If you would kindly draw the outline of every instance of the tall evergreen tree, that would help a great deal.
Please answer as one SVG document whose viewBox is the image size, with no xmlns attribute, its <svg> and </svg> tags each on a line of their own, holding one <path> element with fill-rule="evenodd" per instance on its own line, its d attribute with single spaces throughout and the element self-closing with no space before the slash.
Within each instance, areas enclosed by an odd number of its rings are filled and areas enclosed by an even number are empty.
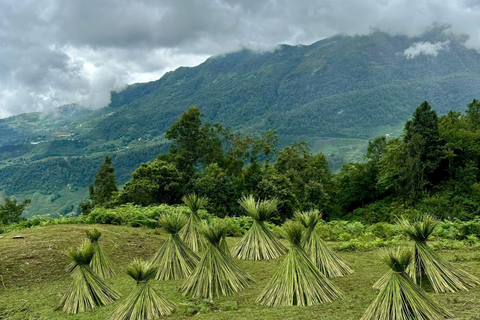
<svg viewBox="0 0 480 320">
<path fill-rule="evenodd" d="M 112 200 L 113 195 L 118 191 L 117 184 L 114 173 L 115 169 L 113 167 L 111 158 L 107 156 L 102 164 L 95 177 L 94 185 L 90 187 L 90 197 L 92 201 L 92 206 L 103 206 Z"/>
</svg>

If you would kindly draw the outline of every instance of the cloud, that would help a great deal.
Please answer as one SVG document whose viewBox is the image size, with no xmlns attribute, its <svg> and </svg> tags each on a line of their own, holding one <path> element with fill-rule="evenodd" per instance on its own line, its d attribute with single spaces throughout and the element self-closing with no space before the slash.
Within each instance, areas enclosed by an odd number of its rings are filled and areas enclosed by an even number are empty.
<svg viewBox="0 0 480 320">
<path fill-rule="evenodd" d="M 0 0 L 0 117 L 31 111 L 42 111 L 73 102 L 96 108 L 109 104 L 109 91 L 121 88 L 130 83 L 157 79 L 164 73 L 182 65 L 193 66 L 210 56 L 234 51 L 244 47 L 267 51 L 279 44 L 307 44 L 335 34 L 367 34 L 374 30 L 417 37 L 435 24 L 451 26 L 446 32 L 467 35 L 466 46 L 480 50 L 480 1 L 476 0 L 323 0 L 319 1 L 303 0 L 113 0 Z M 420 54 L 434 55 L 448 46 L 440 43 L 419 43 L 404 51 L 407 58 Z"/>
<path fill-rule="evenodd" d="M 408 48 L 404 50 L 404 55 L 408 59 L 412 59 L 420 55 L 425 55 L 435 57 L 438 55 L 439 51 L 448 49 L 449 41 L 431 43 L 433 42 L 424 41 L 426 42 L 416 42 Z"/>
</svg>

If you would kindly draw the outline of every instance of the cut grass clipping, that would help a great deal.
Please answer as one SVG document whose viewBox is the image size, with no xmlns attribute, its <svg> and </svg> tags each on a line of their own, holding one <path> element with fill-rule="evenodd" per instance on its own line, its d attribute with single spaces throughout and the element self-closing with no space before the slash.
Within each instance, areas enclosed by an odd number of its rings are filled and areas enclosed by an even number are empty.
<svg viewBox="0 0 480 320">
<path fill-rule="evenodd" d="M 225 225 L 219 221 L 213 221 L 201 231 L 209 243 L 208 249 L 195 270 L 189 278 L 185 281 L 180 290 L 184 295 L 190 295 L 193 299 L 202 298 L 213 299 L 222 296 L 227 296 L 240 291 L 253 282 L 253 279 L 236 264 L 233 259 L 228 256 L 219 248 L 220 242 L 226 231 Z"/>
<path fill-rule="evenodd" d="M 67 291 L 61 300 L 60 306 L 64 312 L 74 314 L 87 311 L 93 309 L 98 306 L 110 304 L 119 298 L 121 295 L 111 288 L 96 274 L 93 271 L 89 265 L 95 253 L 93 245 L 87 240 L 78 248 L 72 250 L 67 253 L 68 257 L 73 261 L 73 266 L 71 273 L 73 280 Z"/>
<path fill-rule="evenodd" d="M 309 256 L 311 260 L 319 269 L 323 274 L 330 278 L 341 277 L 353 273 L 353 269 L 349 267 L 345 260 L 331 250 L 315 231 L 315 229 L 321 218 L 321 213 L 317 210 L 312 210 L 305 212 L 298 212 L 295 214 L 295 218 L 305 229 L 305 235 L 302 244 L 305 251 Z"/>
<path fill-rule="evenodd" d="M 149 284 L 149 280 L 153 278 L 156 272 L 156 267 L 151 265 L 147 262 L 135 259 L 127 268 L 127 274 L 135 280 L 137 285 L 135 290 L 123 301 L 121 303 L 108 319 L 111 320 L 150 320 L 159 319 L 160 317 L 169 315 L 175 310 L 176 306 L 169 300 L 154 290 Z"/>
<path fill-rule="evenodd" d="M 407 272 L 416 284 L 421 285 L 425 277 L 436 292 L 443 293 L 450 293 L 458 291 L 467 291 L 476 285 L 480 284 L 480 280 L 474 276 L 464 271 L 453 264 L 445 260 L 428 246 L 426 242 L 434 230 L 437 224 L 437 220 L 433 216 L 425 214 L 415 221 L 411 222 L 403 218 L 398 221 L 405 234 L 415 242 L 413 256 L 413 262 L 408 269 Z M 388 273 L 374 285 L 374 288 L 381 289 L 384 285 L 389 275 Z"/>
<path fill-rule="evenodd" d="M 190 275 L 198 264 L 200 259 L 180 238 L 178 234 L 186 222 L 186 218 L 181 214 L 177 212 L 163 215 L 159 220 L 159 224 L 170 236 L 157 252 L 150 262 L 150 263 L 158 268 L 155 277 L 158 280 L 172 280 L 183 279 Z"/>
<path fill-rule="evenodd" d="M 269 283 L 257 299 L 256 302 L 260 304 L 273 307 L 288 306 L 304 306 L 315 305 L 336 300 L 343 297 L 341 291 L 331 282 L 327 279 L 311 261 L 301 246 L 302 240 L 303 227 L 297 222 L 287 221 L 284 226 L 284 230 L 287 238 L 291 244 L 289 252 Z"/>
<path fill-rule="evenodd" d="M 252 226 L 235 246 L 232 250 L 232 256 L 235 258 L 245 260 L 262 260 L 275 259 L 286 253 L 286 249 L 283 245 L 264 224 L 277 209 L 277 199 L 256 201 L 252 195 L 246 197 L 245 195 L 239 202 L 241 206 L 249 216 L 250 216 L 254 219 Z"/>
<path fill-rule="evenodd" d="M 115 276 L 115 271 L 112 262 L 105 253 L 102 248 L 99 244 L 99 239 L 102 234 L 98 229 L 94 228 L 86 231 L 87 238 L 89 239 L 93 247 L 95 252 L 90 265 L 93 271 L 103 279 L 107 279 Z"/>
<path fill-rule="evenodd" d="M 406 270 L 412 259 L 412 254 L 410 250 L 402 250 L 398 249 L 385 252 L 383 259 L 391 269 L 385 285 L 381 290 L 376 298 L 366 311 L 361 320 L 389 320 L 393 319 L 402 320 L 433 320 L 451 318 L 452 314 L 447 311 L 431 298 L 419 287 L 412 281 L 406 273 Z"/>
<path fill-rule="evenodd" d="M 204 251 L 207 246 L 207 243 L 204 237 L 202 237 L 199 230 L 203 223 L 197 212 L 207 204 L 207 198 L 198 196 L 194 193 L 182 197 L 182 200 L 188 207 L 190 210 L 187 222 L 185 226 L 180 230 L 179 235 L 183 242 L 188 246 L 196 253 Z"/>
</svg>

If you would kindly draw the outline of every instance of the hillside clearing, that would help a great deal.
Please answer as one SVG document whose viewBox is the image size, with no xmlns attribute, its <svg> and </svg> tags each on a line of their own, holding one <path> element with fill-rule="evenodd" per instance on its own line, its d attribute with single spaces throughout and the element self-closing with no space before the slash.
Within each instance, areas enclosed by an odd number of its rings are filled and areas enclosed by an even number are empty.
<svg viewBox="0 0 480 320">
<path fill-rule="evenodd" d="M 79 245 L 85 237 L 84 231 L 95 226 L 89 225 L 56 225 L 58 226 L 40 227 L 4 234 L 0 241 L 0 319 L 105 319 L 116 307 L 118 303 L 81 314 L 68 315 L 56 310 L 61 297 L 70 280 L 64 269 L 69 261 L 62 252 L 67 248 Z M 195 301 L 184 297 L 177 291 L 183 280 L 173 281 L 152 281 L 152 285 L 160 292 L 177 304 L 178 310 L 169 319 L 312 319 L 359 319 L 374 298 L 377 292 L 370 287 L 388 270 L 378 257 L 378 250 L 365 252 L 357 252 L 340 253 L 356 271 L 353 275 L 332 280 L 345 292 L 345 299 L 318 306 L 270 308 L 257 305 L 254 302 L 260 292 L 271 278 L 283 257 L 275 260 L 263 261 L 237 261 L 241 267 L 255 279 L 256 283 L 240 293 L 219 299 L 212 304 L 207 301 Z M 147 259 L 151 257 L 166 238 L 165 234 L 152 229 L 105 225 L 95 225 L 102 233 L 102 245 L 107 253 L 118 266 L 119 276 L 106 281 L 125 296 L 134 288 L 135 284 L 124 272 L 124 267 L 136 257 Z M 480 319 L 480 287 L 470 291 L 451 294 L 435 294 L 429 289 L 429 294 L 450 310 L 457 319 Z M 442 256 L 457 264 L 465 270 L 479 277 L 480 261 L 480 252 L 471 250 L 463 249 L 452 251 L 441 251 Z M 239 238 L 228 238 L 229 247 L 233 247 Z M 20 235 L 25 239 L 11 239 Z M 239 304 L 236 308 L 233 300 Z"/>
</svg>

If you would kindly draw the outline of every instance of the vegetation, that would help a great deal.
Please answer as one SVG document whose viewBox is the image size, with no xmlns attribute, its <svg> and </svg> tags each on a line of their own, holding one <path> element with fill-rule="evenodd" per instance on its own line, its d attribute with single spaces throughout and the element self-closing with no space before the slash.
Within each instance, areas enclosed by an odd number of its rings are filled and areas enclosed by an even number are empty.
<svg viewBox="0 0 480 320">
<path fill-rule="evenodd" d="M 295 219 L 305 228 L 304 232 L 305 232 L 302 242 L 302 246 L 305 251 L 311 260 L 322 273 L 329 278 L 340 277 L 353 273 L 353 269 L 350 268 L 344 259 L 343 259 L 329 248 L 319 236 L 315 229 L 320 221 L 320 212 L 314 209 L 307 212 L 297 212 L 295 215 Z"/>
<path fill-rule="evenodd" d="M 426 242 L 436 226 L 437 222 L 435 218 L 429 215 L 424 215 L 419 220 L 412 223 L 405 219 L 400 221 L 405 233 L 415 242 L 413 257 L 413 263 L 408 271 L 409 275 L 415 283 L 420 285 L 425 276 L 436 292 L 455 292 L 461 290 L 466 290 L 480 284 L 480 280 L 448 262 L 442 258 L 428 246 Z"/>
<path fill-rule="evenodd" d="M 94 228 L 86 231 L 86 234 L 88 239 L 92 245 L 94 249 L 94 254 L 90 263 L 90 266 L 95 273 L 103 279 L 107 279 L 112 277 L 116 274 L 115 270 L 111 261 L 105 253 L 99 243 L 99 240 L 102 234 L 98 229 Z"/>
<path fill-rule="evenodd" d="M 185 242 L 194 252 L 204 251 L 207 246 L 207 241 L 201 234 L 200 228 L 202 227 L 202 221 L 198 214 L 199 210 L 203 208 L 207 204 L 207 199 L 203 197 L 200 197 L 194 193 L 183 197 L 182 200 L 185 204 L 190 210 L 187 223 L 182 228 L 179 233 L 181 240 Z"/>
<path fill-rule="evenodd" d="M 406 271 L 412 260 L 412 252 L 409 250 L 401 250 L 397 249 L 388 251 L 384 253 L 383 259 L 391 270 L 387 281 L 375 300 L 366 311 L 361 320 L 388 320 L 393 319 L 406 320 L 415 319 L 432 320 L 450 318 L 454 316 L 431 298 L 409 278 Z"/>
<path fill-rule="evenodd" d="M 93 272 L 89 265 L 95 253 L 93 245 L 87 240 L 78 248 L 68 251 L 68 255 L 74 264 L 71 274 L 73 278 L 73 281 L 62 298 L 60 305 L 64 312 L 76 314 L 90 310 L 100 306 L 109 304 L 120 298 L 120 295 L 106 284 L 98 275 Z"/>
<path fill-rule="evenodd" d="M 136 281 L 136 289 L 123 301 L 121 303 L 108 319 L 115 320 L 154 320 L 172 313 L 176 307 L 171 301 L 158 293 L 150 286 L 149 282 L 154 276 L 156 272 L 156 267 L 144 261 L 136 259 L 127 267 L 127 274 Z"/>
<path fill-rule="evenodd" d="M 199 263 L 200 259 L 191 248 L 187 246 L 179 237 L 179 231 L 185 226 L 186 220 L 184 216 L 177 212 L 172 212 L 174 213 L 165 214 L 160 218 L 159 223 L 163 230 L 170 235 L 166 242 L 165 241 L 152 259 L 151 258 L 150 264 L 156 267 L 157 271 L 155 277 L 156 280 L 174 280 L 186 278 L 191 274 Z"/>
<path fill-rule="evenodd" d="M 287 221 L 284 226 L 285 232 L 290 244 L 290 250 L 286 257 L 269 283 L 259 296 L 256 301 L 263 305 L 276 307 L 283 306 L 292 306 L 297 305 L 302 306 L 320 304 L 342 298 L 342 293 L 334 284 L 327 279 L 311 261 L 302 247 L 303 227 L 297 222 Z"/>
<path fill-rule="evenodd" d="M 267 200 L 260 200 L 256 201 L 252 195 L 244 196 L 239 202 L 241 206 L 249 216 L 253 218 L 253 223 L 251 227 L 248 231 L 236 245 L 232 250 L 232 255 L 234 258 L 246 260 L 253 260 L 274 259 L 286 253 L 286 249 L 281 242 L 277 240 L 273 234 L 266 228 L 265 223 L 276 210 L 277 206 L 277 199 Z"/>
<path fill-rule="evenodd" d="M 180 289 L 183 295 L 188 295 L 194 298 L 202 298 L 213 299 L 222 296 L 228 296 L 234 293 L 241 291 L 254 282 L 252 278 L 246 273 L 226 254 L 219 247 L 221 241 L 224 236 L 226 229 L 223 224 L 211 222 L 202 232 L 203 236 L 208 240 L 209 244 L 208 249 L 195 270 L 183 284 Z"/>
<path fill-rule="evenodd" d="M 59 293 L 70 284 L 71 276 L 63 271 L 68 262 L 62 251 L 74 244 L 80 244 L 84 239 L 86 230 L 96 227 L 103 231 L 102 244 L 116 265 L 124 266 L 130 262 L 133 257 L 148 259 L 158 250 L 158 244 L 167 239 L 169 235 L 160 230 L 112 225 L 76 225 L 56 225 L 32 228 L 1 235 L 0 244 L 0 275 L 0 313 L 1 317 L 12 320 L 36 319 L 41 320 L 58 320 L 67 318 L 64 312 L 55 311 L 60 299 Z M 177 290 L 183 281 L 150 281 L 149 285 L 177 305 L 177 311 L 166 319 L 202 318 L 206 320 L 215 319 L 275 319 L 294 318 L 300 320 L 311 319 L 322 315 L 330 320 L 360 319 L 369 304 L 375 300 L 378 292 L 371 289 L 371 285 L 387 271 L 387 267 L 378 257 L 379 249 L 368 251 L 349 251 L 342 254 L 355 270 L 354 275 L 334 279 L 334 283 L 344 291 L 344 299 L 313 306 L 270 308 L 255 303 L 256 298 L 271 279 L 285 256 L 274 260 L 252 261 L 237 260 L 238 265 L 257 281 L 240 292 L 228 297 L 220 297 L 212 301 L 191 299 L 182 296 Z M 468 291 L 463 291 L 452 294 L 438 294 L 429 291 L 429 296 L 448 308 L 459 319 L 472 320 L 478 318 L 480 303 L 478 297 L 480 286 Z M 480 266 L 478 249 L 462 245 L 453 249 L 435 249 L 447 260 L 476 275 Z M 69 316 L 79 320 L 103 320 L 110 316 L 122 301 L 80 314 Z M 108 283 L 126 297 L 134 290 L 133 280 L 122 271 L 116 277 L 109 279 Z M 240 238 L 228 236 L 228 245 L 233 246 Z M 433 248 L 440 240 L 434 236 L 429 243 Z M 326 242 L 331 248 L 336 248 L 338 244 L 334 242 Z M 25 236 L 20 240 L 11 238 L 18 235 Z"/>
<path fill-rule="evenodd" d="M 30 198 L 25 200 L 21 203 L 18 203 L 16 199 L 12 199 L 7 197 L 4 204 L 0 206 L 0 225 L 9 225 L 13 223 L 18 223 L 26 218 L 22 217 L 23 210 L 24 211 L 26 206 L 28 206 L 31 202 Z"/>
</svg>

